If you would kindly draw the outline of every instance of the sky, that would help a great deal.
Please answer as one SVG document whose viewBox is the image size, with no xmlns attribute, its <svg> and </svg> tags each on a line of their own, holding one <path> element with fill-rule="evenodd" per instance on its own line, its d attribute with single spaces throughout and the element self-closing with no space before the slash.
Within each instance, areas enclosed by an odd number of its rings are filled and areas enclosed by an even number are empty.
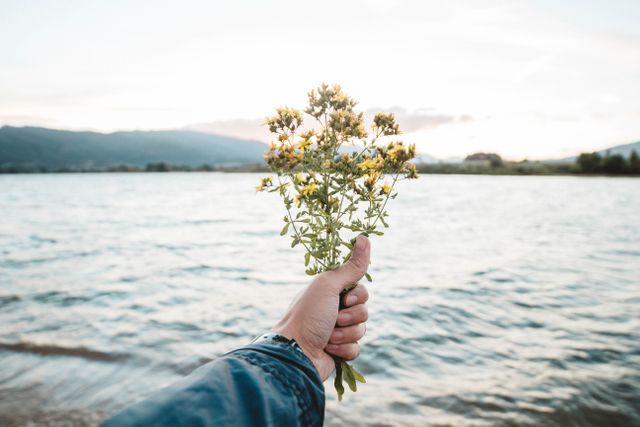
<svg viewBox="0 0 640 427">
<path fill-rule="evenodd" d="M 364 112 L 395 111 L 407 142 L 418 144 L 418 150 L 440 158 L 457 157 L 478 151 L 495 151 L 512 160 L 558 158 L 640 140 L 640 0 L 550 0 L 384 1 L 380 0 L 324 1 L 172 1 L 0 0 L 0 125 L 30 125 L 77 130 L 168 129 L 185 127 L 268 141 L 269 136 L 259 123 L 279 105 L 304 108 L 307 92 L 322 82 L 340 84 Z"/>
</svg>

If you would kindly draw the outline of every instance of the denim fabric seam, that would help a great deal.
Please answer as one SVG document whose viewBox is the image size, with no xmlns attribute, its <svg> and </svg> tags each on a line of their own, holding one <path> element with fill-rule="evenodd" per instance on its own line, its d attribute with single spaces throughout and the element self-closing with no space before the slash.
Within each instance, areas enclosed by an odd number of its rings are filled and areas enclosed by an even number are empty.
<svg viewBox="0 0 640 427">
<path fill-rule="evenodd" d="M 299 362 L 308 369 L 319 383 L 323 382 L 317 369 L 309 357 L 301 350 L 296 350 L 290 345 L 275 341 L 270 341 L 268 345 L 273 346 L 278 348 L 285 349 L 287 353 L 293 355 L 297 362 Z M 261 348 L 262 344 L 257 346 L 252 343 L 247 346 L 236 349 L 229 352 L 224 355 L 225 356 L 233 355 L 246 350 L 255 351 L 270 357 L 275 357 L 272 353 Z"/>
<path fill-rule="evenodd" d="M 234 355 L 263 370 L 278 382 L 285 390 L 287 389 L 292 390 L 298 407 L 300 411 L 298 417 L 300 424 L 305 426 L 310 425 L 312 421 L 309 416 L 309 407 L 303 396 L 299 386 L 289 381 L 282 377 L 273 366 L 267 364 L 261 363 L 255 355 L 250 353 L 248 354 L 237 352 Z M 263 357 L 273 358 L 271 356 L 261 352 L 257 352 Z"/>
</svg>

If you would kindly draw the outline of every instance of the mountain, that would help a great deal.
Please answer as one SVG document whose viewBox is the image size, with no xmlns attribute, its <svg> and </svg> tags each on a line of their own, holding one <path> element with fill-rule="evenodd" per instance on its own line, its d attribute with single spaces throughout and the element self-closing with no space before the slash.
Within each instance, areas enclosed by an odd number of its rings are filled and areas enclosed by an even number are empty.
<svg viewBox="0 0 640 427">
<path fill-rule="evenodd" d="M 214 165 L 229 165 L 261 163 L 266 145 L 257 141 L 234 138 L 191 131 L 143 131 L 117 132 L 106 134 L 91 132 L 80 132 L 31 127 L 17 127 L 5 126 L 0 129 L 0 167 L 42 167 L 52 170 L 67 168 L 72 169 L 102 169 L 118 165 L 124 165 L 144 167 L 148 163 L 164 162 L 175 165 L 198 166 L 205 164 Z"/>
<path fill-rule="evenodd" d="M 604 157 L 604 156 L 609 155 L 615 155 L 619 154 L 627 158 L 630 156 L 631 152 L 635 150 L 638 155 L 640 155 L 640 141 L 632 143 L 619 145 L 597 151 L 597 153 Z M 571 163 L 576 162 L 577 156 L 558 159 L 553 159 L 547 160 L 544 162 L 551 163 Z"/>
<path fill-rule="evenodd" d="M 414 162 L 418 164 L 433 164 L 440 163 L 441 161 L 433 156 L 423 153 L 417 153 Z"/>
<path fill-rule="evenodd" d="M 622 145 L 618 145 L 607 149 L 598 151 L 602 156 L 610 155 L 614 155 L 618 154 L 628 158 L 634 149 L 640 156 L 640 141 L 636 142 Z"/>
</svg>

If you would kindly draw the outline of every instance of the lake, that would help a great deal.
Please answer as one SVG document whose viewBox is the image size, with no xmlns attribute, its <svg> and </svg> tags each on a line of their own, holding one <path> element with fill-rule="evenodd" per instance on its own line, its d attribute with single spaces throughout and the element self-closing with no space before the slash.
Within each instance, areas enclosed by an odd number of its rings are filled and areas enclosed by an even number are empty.
<svg viewBox="0 0 640 427">
<path fill-rule="evenodd" d="M 399 197 L 389 205 L 391 227 L 383 237 L 373 237 L 368 330 L 356 366 L 369 381 L 338 404 L 331 381 L 327 382 L 327 425 L 640 425 L 640 179 L 565 177 L 455 176 L 422 175 L 418 181 L 402 183 Z M 0 175 L 0 425 L 67 420 L 90 425 L 126 405 L 175 380 L 210 359 L 249 342 L 255 336 L 270 329 L 308 278 L 304 273 L 301 250 L 279 235 L 283 210 L 277 195 L 254 193 L 259 175 L 205 173 Z"/>
</svg>

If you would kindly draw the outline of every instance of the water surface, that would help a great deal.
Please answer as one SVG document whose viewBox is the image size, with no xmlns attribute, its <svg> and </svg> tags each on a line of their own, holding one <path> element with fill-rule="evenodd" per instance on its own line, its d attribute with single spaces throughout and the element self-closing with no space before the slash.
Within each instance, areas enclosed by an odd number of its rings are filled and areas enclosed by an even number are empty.
<svg viewBox="0 0 640 427">
<path fill-rule="evenodd" d="M 405 183 L 390 210 L 391 230 L 373 241 L 370 322 L 357 365 L 369 382 L 339 405 L 328 381 L 327 425 L 392 425 L 640 425 L 640 180 L 619 178 L 446 176 L 423 176 L 416 182 Z M 67 419 L 89 424 L 175 380 L 206 361 L 247 342 L 273 325 L 308 278 L 303 274 L 302 254 L 279 235 L 282 208 L 275 195 L 254 193 L 257 175 L 175 173 L 167 174 L 77 174 L 0 176 L 0 425 Z"/>
</svg>

